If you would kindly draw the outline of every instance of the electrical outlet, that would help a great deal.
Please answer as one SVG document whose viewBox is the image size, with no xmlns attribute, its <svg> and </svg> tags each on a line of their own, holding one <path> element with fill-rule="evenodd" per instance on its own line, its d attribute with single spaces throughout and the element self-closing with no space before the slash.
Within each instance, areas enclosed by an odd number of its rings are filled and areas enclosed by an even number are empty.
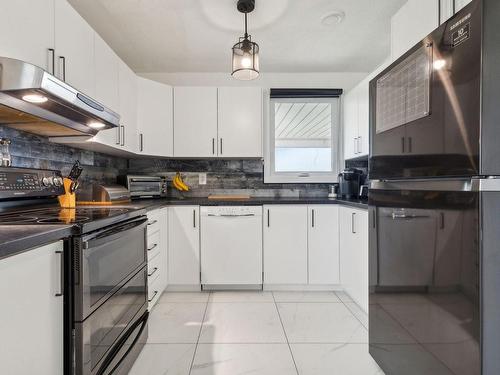
<svg viewBox="0 0 500 375">
<path fill-rule="evenodd" d="M 207 174 L 205 173 L 199 173 L 199 185 L 206 185 L 207 183 Z"/>
</svg>

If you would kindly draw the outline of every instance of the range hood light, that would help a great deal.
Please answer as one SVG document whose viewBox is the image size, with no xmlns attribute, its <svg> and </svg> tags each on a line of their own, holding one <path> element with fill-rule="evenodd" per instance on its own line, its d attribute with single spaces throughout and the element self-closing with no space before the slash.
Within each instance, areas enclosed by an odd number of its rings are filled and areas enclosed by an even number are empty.
<svg viewBox="0 0 500 375">
<path fill-rule="evenodd" d="M 88 123 L 88 126 L 94 129 L 101 129 L 105 127 L 105 124 L 101 122 L 90 122 L 92 123 Z"/>
<path fill-rule="evenodd" d="M 48 101 L 48 98 L 42 95 L 36 94 L 27 94 L 23 96 L 22 99 L 27 102 L 38 104 L 44 103 Z"/>
</svg>

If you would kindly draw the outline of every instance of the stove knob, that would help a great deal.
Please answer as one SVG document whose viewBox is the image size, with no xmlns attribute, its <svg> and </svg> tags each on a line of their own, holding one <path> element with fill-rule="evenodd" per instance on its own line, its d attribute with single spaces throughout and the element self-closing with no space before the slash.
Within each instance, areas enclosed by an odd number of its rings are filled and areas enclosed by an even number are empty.
<svg viewBox="0 0 500 375">
<path fill-rule="evenodd" d="M 63 179 L 61 177 L 57 176 L 53 178 L 53 182 L 55 187 L 59 187 L 63 185 Z"/>
<path fill-rule="evenodd" d="M 42 185 L 46 187 L 50 186 L 51 182 L 50 183 L 49 178 L 45 177 L 43 177 L 42 180 Z"/>
</svg>

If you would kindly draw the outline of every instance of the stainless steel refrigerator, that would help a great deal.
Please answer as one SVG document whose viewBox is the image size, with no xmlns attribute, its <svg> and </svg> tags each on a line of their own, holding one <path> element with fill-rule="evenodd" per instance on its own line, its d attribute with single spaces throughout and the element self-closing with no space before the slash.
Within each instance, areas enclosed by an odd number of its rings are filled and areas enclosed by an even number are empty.
<svg viewBox="0 0 500 375">
<path fill-rule="evenodd" d="M 500 375 L 500 27 L 500 0 L 474 0 L 371 81 L 370 86 L 370 122 L 371 150 L 369 162 L 369 176 L 371 183 L 369 194 L 370 225 L 369 268 L 369 352 L 387 375 Z"/>
</svg>

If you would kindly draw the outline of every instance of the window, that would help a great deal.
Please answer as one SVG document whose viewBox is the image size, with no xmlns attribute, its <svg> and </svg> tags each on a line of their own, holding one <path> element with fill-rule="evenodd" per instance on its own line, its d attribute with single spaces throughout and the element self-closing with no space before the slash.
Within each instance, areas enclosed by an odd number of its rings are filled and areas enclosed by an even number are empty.
<svg viewBox="0 0 500 375">
<path fill-rule="evenodd" d="M 292 93 L 284 97 L 273 97 L 273 89 L 268 104 L 268 120 L 266 126 L 265 176 L 265 183 L 295 183 L 300 182 L 309 183 L 337 182 L 338 168 L 339 110 L 339 97 L 293 97 L 293 90 L 288 90 Z"/>
</svg>

